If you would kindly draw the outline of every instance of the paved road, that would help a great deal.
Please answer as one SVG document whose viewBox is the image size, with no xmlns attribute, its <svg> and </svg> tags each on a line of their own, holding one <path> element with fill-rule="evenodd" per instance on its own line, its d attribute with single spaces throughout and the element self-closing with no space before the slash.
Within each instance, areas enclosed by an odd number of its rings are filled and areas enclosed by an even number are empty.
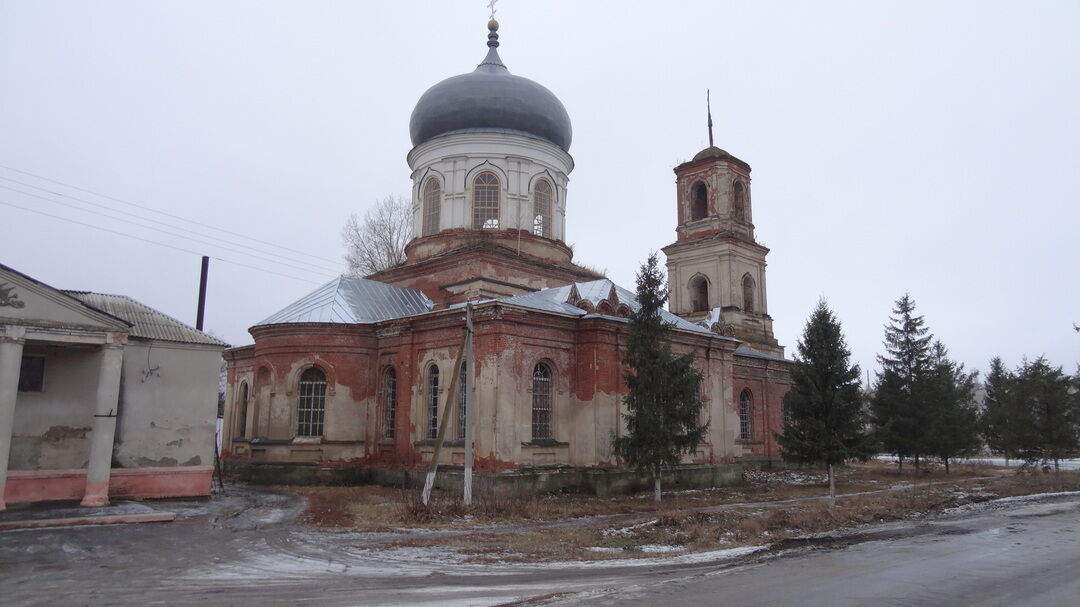
<svg viewBox="0 0 1080 607">
<path fill-rule="evenodd" d="M 890 526 L 834 541 L 810 543 L 785 554 L 775 554 L 751 563 L 716 572 L 703 572 L 664 582 L 575 597 L 560 604 L 591 606 L 667 605 L 673 606 L 732 604 L 740 607 L 790 605 L 826 605 L 836 607 L 863 605 L 913 606 L 1080 606 L 1080 499 L 1074 498 L 1013 505 L 978 514 L 944 519 L 918 525 Z"/>
<path fill-rule="evenodd" d="M 865 530 L 859 534 L 787 545 L 740 560 L 656 559 L 645 563 L 550 566 L 520 565 L 462 565 L 440 561 L 438 552 L 369 550 L 365 547 L 401 537 L 393 534 L 323 533 L 290 523 L 303 503 L 287 496 L 242 491 L 228 500 L 169 504 L 178 515 L 177 523 L 0 532 L 0 603 L 7 605 L 175 605 L 227 603 L 233 605 L 491 605 L 555 592 L 566 593 L 551 602 L 561 605 L 726 605 L 852 605 L 874 603 L 889 605 L 1080 605 L 1080 495 L 1022 503 L 1005 504 L 985 511 L 916 524 L 893 524 Z"/>
</svg>

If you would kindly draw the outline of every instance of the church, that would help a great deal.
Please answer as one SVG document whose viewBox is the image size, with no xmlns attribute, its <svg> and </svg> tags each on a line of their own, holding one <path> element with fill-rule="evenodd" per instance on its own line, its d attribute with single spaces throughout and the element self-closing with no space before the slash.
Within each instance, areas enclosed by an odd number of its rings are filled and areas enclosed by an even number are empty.
<svg viewBox="0 0 1080 607">
<path fill-rule="evenodd" d="M 512 471 L 618 469 L 611 441 L 623 431 L 623 358 L 628 318 L 636 307 L 635 293 L 576 263 L 565 241 L 569 175 L 573 171 L 571 119 L 561 101 L 543 85 L 511 73 L 499 56 L 498 22 L 488 23 L 487 54 L 473 71 L 439 81 L 420 97 L 411 116 L 412 238 L 406 247 L 406 263 L 365 277 L 341 276 L 250 328 L 254 344 L 225 351 L 228 367 L 223 457 L 237 464 L 308 464 L 388 470 L 420 470 L 431 464 L 445 408 L 469 397 L 475 470 L 487 475 Z M 686 463 L 717 467 L 739 462 L 755 465 L 780 457 L 774 435 L 783 427 L 782 399 L 788 388 L 790 363 L 773 335 L 766 294 L 766 248 L 755 240 L 749 164 L 712 145 L 674 169 L 676 188 L 671 217 L 676 219 L 676 241 L 666 247 L 672 346 L 675 353 L 692 352 L 702 376 L 708 436 Z M 472 302 L 474 368 L 464 368 L 458 394 L 448 394 L 466 321 L 465 302 Z M 445 431 L 439 463 L 461 466 L 465 455 L 465 417 L 456 414 Z"/>
</svg>

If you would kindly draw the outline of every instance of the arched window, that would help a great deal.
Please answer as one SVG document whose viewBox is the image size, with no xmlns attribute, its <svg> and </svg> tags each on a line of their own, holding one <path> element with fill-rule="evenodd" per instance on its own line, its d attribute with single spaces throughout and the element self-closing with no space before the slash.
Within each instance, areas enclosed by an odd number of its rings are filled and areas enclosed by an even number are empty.
<svg viewBox="0 0 1080 607">
<path fill-rule="evenodd" d="M 246 435 L 246 430 L 248 410 L 248 386 L 246 382 L 242 382 L 240 386 L 239 395 L 236 406 L 235 437 L 243 439 Z"/>
<path fill-rule="evenodd" d="M 438 439 L 438 405 L 439 383 L 439 370 L 437 366 L 431 365 L 428 372 L 428 378 L 427 411 L 428 411 L 427 438 L 433 440 Z"/>
<path fill-rule="evenodd" d="M 499 229 L 500 181 L 494 173 L 488 172 L 482 172 L 473 179 L 473 229 Z"/>
<path fill-rule="evenodd" d="M 327 382 L 325 374 L 319 368 L 313 367 L 308 369 L 301 375 L 298 387 L 298 418 L 296 435 L 303 437 L 318 437 L 323 435 L 323 430 Z"/>
<path fill-rule="evenodd" d="M 552 187 L 548 181 L 542 179 L 537 182 L 534 188 L 533 196 L 534 200 L 534 222 L 533 231 L 535 235 L 541 236 L 547 238 L 551 238 L 552 206 L 552 202 L 553 194 Z"/>
<path fill-rule="evenodd" d="M 752 313 L 755 311 L 755 283 L 749 272 L 743 276 L 742 282 L 743 298 L 743 312 Z"/>
<path fill-rule="evenodd" d="M 752 436 L 752 392 L 748 389 L 744 389 L 740 395 L 739 408 L 739 438 L 742 440 L 750 440 Z"/>
<path fill-rule="evenodd" d="M 440 214 L 442 198 L 440 181 L 433 177 L 427 180 L 423 194 L 423 206 L 424 210 L 423 219 L 423 229 L 422 234 L 425 236 L 433 234 L 439 231 L 440 225 Z"/>
<path fill-rule="evenodd" d="M 384 438 L 391 439 L 395 437 L 396 414 L 396 371 L 393 367 L 389 367 L 385 370 L 383 379 L 384 421 Z"/>
<path fill-rule="evenodd" d="M 697 220 L 705 218 L 708 213 L 708 199 L 706 186 L 703 182 L 697 181 L 691 187 L 691 220 Z"/>
<path fill-rule="evenodd" d="M 462 362 L 458 384 L 459 384 L 458 405 L 458 427 L 457 438 L 464 441 L 466 432 L 466 408 L 467 404 L 468 378 L 466 363 Z"/>
<path fill-rule="evenodd" d="M 552 424 L 553 396 L 552 381 L 552 372 L 550 366 L 542 362 L 536 364 L 533 371 L 532 388 L 532 439 L 553 439 Z"/>
<path fill-rule="evenodd" d="M 745 187 L 741 181 L 735 181 L 733 185 L 732 208 L 733 218 L 738 221 L 745 221 L 746 210 Z"/>
<path fill-rule="evenodd" d="M 709 310 L 709 287 L 707 279 L 702 275 L 698 275 L 691 279 L 690 285 L 691 303 L 692 311 L 696 312 Z"/>
<path fill-rule="evenodd" d="M 270 396 L 272 392 L 272 385 L 271 374 L 268 368 L 264 366 L 257 370 L 253 391 L 252 410 L 251 437 L 260 437 L 260 423 L 261 413 L 269 404 Z"/>
</svg>

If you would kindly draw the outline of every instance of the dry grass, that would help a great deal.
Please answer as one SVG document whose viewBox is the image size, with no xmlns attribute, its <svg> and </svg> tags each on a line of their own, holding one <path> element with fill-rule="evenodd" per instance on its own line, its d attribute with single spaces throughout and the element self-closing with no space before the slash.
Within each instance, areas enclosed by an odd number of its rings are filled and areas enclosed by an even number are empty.
<svg viewBox="0 0 1080 607">
<path fill-rule="evenodd" d="M 456 528 L 461 531 L 449 536 L 408 538 L 385 547 L 436 547 L 454 550 L 472 562 L 502 562 L 579 559 L 588 560 L 648 556 L 642 549 L 658 545 L 691 552 L 763 544 L 810 534 L 867 524 L 922 517 L 955 506 L 997 498 L 1059 490 L 1053 475 L 1034 471 L 1001 470 L 985 466 L 954 466 L 949 476 L 937 469 L 898 472 L 895 466 L 873 463 L 849 467 L 839 476 L 838 493 L 863 493 L 838 497 L 833 504 L 821 498 L 827 489 L 815 473 L 750 474 L 745 486 L 670 493 L 658 510 L 648 494 L 607 499 L 580 495 L 557 495 L 520 498 L 481 498 L 467 506 L 450 496 L 437 492 L 428 506 L 421 504 L 416 491 L 371 487 L 329 487 L 289 489 L 309 497 L 309 506 L 301 521 L 312 525 L 375 529 L 406 526 Z M 1062 490 L 1080 490 L 1080 472 L 1062 473 Z M 592 518 L 598 515 L 639 513 L 638 517 L 605 520 Z M 478 525 L 505 525 L 499 529 L 478 529 Z"/>
</svg>

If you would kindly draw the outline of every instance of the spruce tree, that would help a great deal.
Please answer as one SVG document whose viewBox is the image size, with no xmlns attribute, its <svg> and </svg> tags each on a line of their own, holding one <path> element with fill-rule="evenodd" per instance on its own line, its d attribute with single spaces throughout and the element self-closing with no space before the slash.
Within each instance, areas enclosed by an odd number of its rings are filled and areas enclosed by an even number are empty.
<svg viewBox="0 0 1080 607">
<path fill-rule="evenodd" d="M 1016 378 L 1005 366 L 1000 357 L 994 357 L 991 361 L 989 371 L 984 382 L 985 398 L 980 419 L 981 433 L 987 447 L 991 453 L 1003 456 L 1007 460 L 1017 457 L 1018 425 L 1018 414 L 1015 410 L 1015 399 L 1010 395 Z"/>
<path fill-rule="evenodd" d="M 839 321 L 823 298 L 812 313 L 797 344 L 797 355 L 791 371 L 792 384 L 784 399 L 785 422 L 782 435 L 777 437 L 786 461 L 827 465 L 830 497 L 835 497 L 834 467 L 852 459 L 867 460 L 875 449 L 867 436 L 859 367 L 850 363 L 850 354 Z"/>
<path fill-rule="evenodd" d="M 674 355 L 671 350 L 670 326 L 661 315 L 668 293 L 654 252 L 637 273 L 637 298 L 639 306 L 630 317 L 626 347 L 624 377 L 628 392 L 624 399 L 627 434 L 613 439 L 614 452 L 618 457 L 642 471 L 649 471 L 654 477 L 654 498 L 658 503 L 661 498 L 661 468 L 680 463 L 682 455 L 693 451 L 704 439 L 708 424 L 699 424 L 702 401 L 700 392 L 701 374 L 693 365 L 694 354 Z"/>
<path fill-rule="evenodd" d="M 963 365 L 949 359 L 947 350 L 941 341 L 935 341 L 932 350 L 932 366 L 922 390 L 922 406 L 928 410 L 929 424 L 925 431 L 929 453 L 938 457 L 944 463 L 947 474 L 950 468 L 950 460 L 962 456 L 974 454 L 981 445 L 979 434 L 978 413 L 974 403 L 974 395 L 977 372 L 966 373 Z"/>
<path fill-rule="evenodd" d="M 896 303 L 889 324 L 885 328 L 885 354 L 876 357 L 882 369 L 877 378 L 872 403 L 872 409 L 877 438 L 885 449 L 897 455 L 902 468 L 903 457 L 913 457 L 917 468 L 920 456 L 928 452 L 926 431 L 930 423 L 929 411 L 920 403 L 931 366 L 931 337 L 922 317 L 915 315 L 915 303 L 906 292 Z"/>
<path fill-rule="evenodd" d="M 1080 450 L 1080 397 L 1071 384 L 1072 380 L 1062 372 L 1062 367 L 1053 367 L 1041 357 L 1032 362 L 1025 361 L 1017 371 L 1012 396 L 1016 401 L 1017 422 L 1022 429 L 1018 438 L 1018 454 L 1028 462 L 1053 461 L 1056 475 L 1060 484 L 1060 460 Z"/>
</svg>

